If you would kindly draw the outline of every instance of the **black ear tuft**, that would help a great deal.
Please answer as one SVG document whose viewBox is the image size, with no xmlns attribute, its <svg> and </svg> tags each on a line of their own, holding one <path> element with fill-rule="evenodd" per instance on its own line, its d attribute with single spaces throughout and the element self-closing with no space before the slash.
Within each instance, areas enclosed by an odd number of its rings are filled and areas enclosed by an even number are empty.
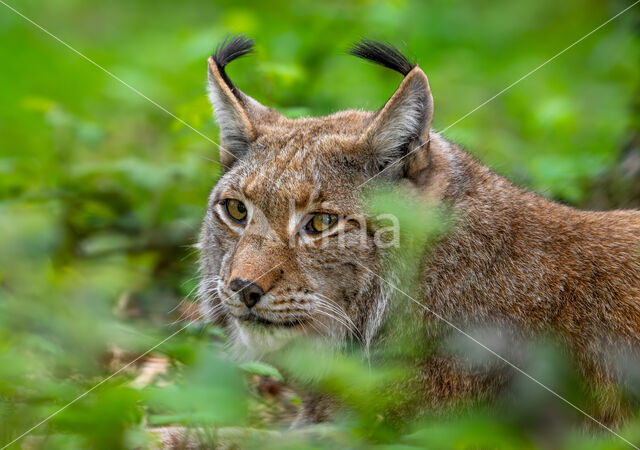
<svg viewBox="0 0 640 450">
<path fill-rule="evenodd" d="M 367 39 L 362 39 L 361 42 L 355 43 L 353 48 L 348 51 L 348 54 L 359 57 L 401 73 L 406 76 L 417 64 L 413 63 L 396 48 L 394 46 Z"/>
<path fill-rule="evenodd" d="M 240 57 L 253 52 L 254 40 L 246 37 L 244 33 L 237 36 L 227 35 L 222 43 L 217 47 L 212 56 L 220 74 L 227 86 L 235 93 L 236 88 L 227 75 L 224 69 L 227 64 Z"/>
</svg>

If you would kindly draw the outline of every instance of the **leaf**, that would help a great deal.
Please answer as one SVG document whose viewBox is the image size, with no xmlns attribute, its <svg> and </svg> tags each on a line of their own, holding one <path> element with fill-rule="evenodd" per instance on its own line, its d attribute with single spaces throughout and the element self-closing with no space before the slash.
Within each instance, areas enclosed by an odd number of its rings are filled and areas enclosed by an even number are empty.
<svg viewBox="0 0 640 450">
<path fill-rule="evenodd" d="M 240 368 L 248 373 L 263 376 L 270 377 L 282 382 L 284 382 L 284 378 L 276 368 L 264 362 L 252 361 L 240 365 Z"/>
</svg>

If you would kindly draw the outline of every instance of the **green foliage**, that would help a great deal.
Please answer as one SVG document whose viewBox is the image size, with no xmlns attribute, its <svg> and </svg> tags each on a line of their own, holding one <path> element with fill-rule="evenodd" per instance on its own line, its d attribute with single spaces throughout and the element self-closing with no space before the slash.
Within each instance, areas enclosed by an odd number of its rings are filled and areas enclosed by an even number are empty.
<svg viewBox="0 0 640 450">
<path fill-rule="evenodd" d="M 248 373 L 258 375 L 265 377 L 269 377 L 275 380 L 285 382 L 283 377 L 276 367 L 264 362 L 255 361 L 251 361 L 240 364 L 240 368 Z"/>
<path fill-rule="evenodd" d="M 151 352 L 169 364 L 149 385 L 140 386 L 141 355 L 184 326 L 172 323 L 188 310 L 196 280 L 195 242 L 209 191 L 220 174 L 216 146 L 0 4 L 0 246 L 0 444 L 8 443 L 73 400 L 71 404 L 14 445 L 48 448 L 137 448 L 154 445 L 147 429 L 167 425 L 207 426 L 207 444 L 236 439 L 254 447 L 303 448 L 386 446 L 390 448 L 524 448 L 542 445 L 525 420 L 507 420 L 482 410 L 399 426 L 383 416 L 398 401 L 390 387 L 405 368 L 398 361 L 370 367 L 361 353 L 334 355 L 299 347 L 282 356 L 281 364 L 295 378 L 311 379 L 315 388 L 339 397 L 352 407 L 353 414 L 314 434 L 277 434 L 265 423 L 257 436 L 227 431 L 250 424 L 255 410 L 264 407 L 249 380 L 253 374 L 279 380 L 280 371 L 262 362 L 237 366 L 224 355 L 225 334 L 215 327 L 188 326 Z M 205 94 L 206 58 L 228 32 L 245 32 L 258 41 L 255 55 L 231 64 L 229 74 L 245 92 L 292 117 L 324 114 L 346 108 L 378 108 L 401 81 L 399 76 L 344 55 L 345 48 L 362 36 L 392 41 L 417 58 L 429 77 L 435 100 L 435 129 L 443 129 L 625 7 L 628 2 L 599 0 L 463 2 L 410 0 L 297 2 L 165 1 L 27 0 L 10 4 L 216 142 L 218 135 Z M 559 200 L 581 205 L 590 198 L 592 182 L 615 164 L 633 118 L 628 108 L 639 84 L 638 40 L 631 28 L 638 14 L 631 10 L 444 133 L 503 174 Z M 372 206 L 374 211 L 394 211 L 402 221 L 403 238 L 423 242 L 441 229 L 445 216 L 393 202 L 392 194 L 382 192 Z M 608 434 L 591 437 L 567 427 L 552 441 L 556 448 L 624 448 L 625 443 Z M 420 345 L 406 338 L 394 354 L 413 351 Z M 637 420 L 620 432 L 639 440 Z M 123 367 L 121 371 L 85 396 L 87 391 Z"/>
<path fill-rule="evenodd" d="M 239 372 L 235 366 L 212 353 L 210 348 L 201 345 L 201 356 L 183 371 L 172 379 L 174 385 L 149 388 L 149 405 L 155 411 L 162 411 L 163 413 L 151 414 L 149 418 L 151 424 L 156 425 L 172 424 L 176 423 L 193 426 L 238 425 L 243 424 L 247 414 L 247 407 L 245 387 Z"/>
</svg>

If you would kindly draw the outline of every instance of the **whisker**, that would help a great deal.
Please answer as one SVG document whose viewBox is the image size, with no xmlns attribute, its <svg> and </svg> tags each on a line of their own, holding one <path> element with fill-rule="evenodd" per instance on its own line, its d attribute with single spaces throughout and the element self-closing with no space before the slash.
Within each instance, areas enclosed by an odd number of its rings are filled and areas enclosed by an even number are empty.
<svg viewBox="0 0 640 450">
<path fill-rule="evenodd" d="M 183 297 L 177 304 L 166 313 L 168 315 L 172 313 L 176 310 L 182 306 L 182 305 L 186 300 L 187 299 Z"/>
<path fill-rule="evenodd" d="M 355 324 L 352 320 L 347 314 L 345 310 L 339 305 L 338 304 L 322 294 L 318 293 L 316 294 L 322 299 L 324 299 L 324 303 L 332 306 L 338 310 L 345 318 L 347 320 L 355 327 L 353 328 L 357 328 Z"/>
<path fill-rule="evenodd" d="M 168 315 L 172 313 L 183 305 L 187 300 L 191 298 L 193 293 L 197 290 L 201 288 L 202 284 L 208 282 L 208 280 L 202 280 L 194 286 L 176 305 L 167 312 Z M 198 278 L 201 275 L 197 275 L 193 277 L 180 284 L 183 286 L 188 283 Z M 198 296 L 196 293 L 195 297 L 196 301 Z M 212 277 L 217 279 L 219 277 Z"/>
<path fill-rule="evenodd" d="M 329 305 L 322 303 L 317 303 L 316 307 L 320 308 L 324 308 L 327 312 L 331 313 L 333 318 L 340 321 L 346 328 L 350 330 L 353 328 L 351 324 L 347 321 L 344 318 L 341 312 L 334 308 Z"/>
<path fill-rule="evenodd" d="M 308 318 L 312 321 L 308 323 L 318 332 L 319 336 L 323 334 L 314 326 L 314 322 L 321 325 L 326 329 L 329 334 L 331 334 L 331 329 L 324 323 L 320 321 L 310 313 L 307 313 L 306 316 Z"/>
<path fill-rule="evenodd" d="M 342 323 L 348 330 L 355 334 L 357 339 L 362 343 L 364 342 L 364 337 L 350 317 L 346 313 L 343 308 L 338 305 L 334 302 L 332 302 L 326 297 L 319 294 L 317 295 L 321 298 L 316 298 L 317 305 L 322 306 L 333 312 L 343 320 L 347 322 L 347 324 Z M 335 316 L 334 319 L 338 319 Z"/>
<path fill-rule="evenodd" d="M 305 316 L 309 319 L 310 319 L 308 323 L 309 325 L 318 335 L 322 336 L 323 333 L 317 328 L 315 324 L 316 318 L 308 314 Z M 327 331 L 330 332 L 329 328 L 323 323 L 318 321 L 316 322 L 321 324 L 327 328 Z M 305 334 L 307 334 L 307 330 L 305 330 Z"/>
<path fill-rule="evenodd" d="M 316 311 L 328 317 L 333 319 L 342 325 L 349 331 L 353 332 L 353 331 L 349 325 L 340 318 L 334 315 L 327 311 L 321 310 L 323 309 L 319 309 Z"/>
<path fill-rule="evenodd" d="M 194 312 L 194 314 L 199 314 L 202 318 L 206 320 L 213 319 L 217 319 L 219 315 L 223 310 L 224 308 L 222 303 L 219 303 L 203 312 Z"/>
<path fill-rule="evenodd" d="M 342 317 L 353 326 L 353 327 L 357 329 L 356 325 L 352 320 L 340 306 L 332 302 L 328 301 L 328 299 L 324 300 L 321 299 L 317 299 L 317 304 L 321 304 L 335 312 Z"/>
</svg>

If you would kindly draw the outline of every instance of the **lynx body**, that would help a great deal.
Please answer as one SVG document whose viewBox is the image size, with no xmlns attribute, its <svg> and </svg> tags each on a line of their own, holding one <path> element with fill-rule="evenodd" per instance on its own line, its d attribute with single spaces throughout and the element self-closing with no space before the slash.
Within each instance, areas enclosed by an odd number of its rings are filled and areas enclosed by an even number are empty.
<svg viewBox="0 0 640 450">
<path fill-rule="evenodd" d="M 433 312 L 458 325 L 490 324 L 516 330 L 524 336 L 550 332 L 567 344 L 588 379 L 604 390 L 600 418 L 614 423 L 622 414 L 615 393 L 615 357 L 627 351 L 636 354 L 640 343 L 640 211 L 585 212 L 557 204 L 520 189 L 432 130 L 433 100 L 425 73 L 393 48 L 367 40 L 357 45 L 351 53 L 402 73 L 405 79 L 379 112 L 343 111 L 326 117 L 289 119 L 242 93 L 227 77 L 224 67 L 230 61 L 251 51 L 252 42 L 242 37 L 225 42 L 209 61 L 209 93 L 221 131 L 221 162 L 226 170 L 212 191 L 201 234 L 201 296 L 207 317 L 225 321 L 240 351 L 259 356 L 302 334 L 319 334 L 340 342 L 354 338 L 372 346 L 389 310 L 389 289 L 381 263 L 385 253 L 376 242 L 374 227 L 353 218 L 364 217 L 360 185 L 375 176 L 374 182 L 402 183 L 426 201 L 445 203 L 459 219 L 454 229 L 424 254 L 417 300 Z M 484 374 L 470 374 L 449 358 L 432 357 L 415 369 L 428 405 L 434 407 L 466 395 L 494 391 L 501 382 Z M 309 420 L 322 420 L 324 414 L 309 412 Z M 425 320 L 434 320 L 430 313 L 424 310 Z"/>
</svg>

